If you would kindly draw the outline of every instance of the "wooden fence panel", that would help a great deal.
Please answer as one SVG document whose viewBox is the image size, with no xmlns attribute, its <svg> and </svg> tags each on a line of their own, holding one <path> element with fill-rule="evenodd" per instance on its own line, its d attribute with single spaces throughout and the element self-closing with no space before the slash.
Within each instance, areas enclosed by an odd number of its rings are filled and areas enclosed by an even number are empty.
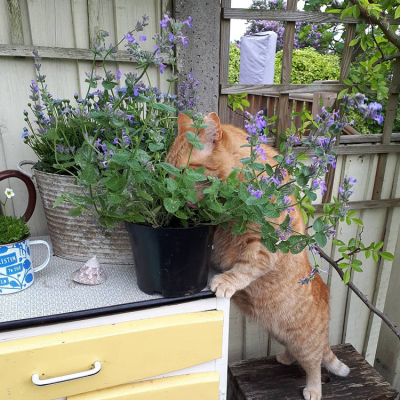
<svg viewBox="0 0 400 400">
<path fill-rule="evenodd" d="M 148 39 L 143 45 L 152 48 L 151 38 L 160 28 L 158 22 L 165 9 L 166 0 L 155 0 L 135 2 L 128 0 L 67 0 L 63 1 L 53 0 L 0 0 L 0 46 L 4 46 L 0 52 L 0 111 L 0 170 L 15 169 L 18 162 L 25 159 L 36 160 L 35 154 L 23 142 L 21 138 L 22 129 L 25 125 L 23 114 L 23 110 L 28 108 L 30 79 L 35 79 L 34 65 L 30 46 L 41 46 L 43 52 L 53 57 L 42 59 L 42 69 L 51 92 L 55 98 L 67 97 L 73 100 L 74 92 L 82 97 L 86 94 L 87 86 L 85 72 L 91 70 L 91 62 L 87 55 L 87 49 L 100 28 L 107 30 L 110 35 L 105 42 L 115 44 L 117 37 L 121 38 L 146 13 L 150 18 L 150 24 L 144 33 Z M 24 198 L 24 185 L 16 180 L 0 182 L 0 190 L 12 185 L 17 195 L 8 205 L 7 212 L 22 215 L 26 206 Z M 43 235 L 48 232 L 40 199 L 39 197 L 36 210 L 29 223 L 32 235 Z M 170 77 L 170 71 L 166 70 L 162 77 L 154 67 L 148 72 L 153 85 L 164 89 L 168 87 L 166 80 Z M 118 63 L 111 61 L 106 63 L 107 69 L 115 71 L 118 66 L 124 73 L 136 71 L 133 62 Z M 96 63 L 96 73 L 104 74 L 100 63 Z M 10 16 L 8 3 L 17 5 Z M 18 57 L 10 56 L 10 48 L 15 48 L 14 54 L 23 55 Z M 30 50 L 21 52 L 21 47 Z M 10 20 L 19 22 L 11 25 Z M 130 60 L 124 54 L 122 59 Z M 72 55 L 70 49 L 77 50 Z M 19 45 L 10 47 L 10 43 Z M 124 51 L 123 45 L 119 50 Z M 19 33 L 13 32 L 17 29 Z"/>
</svg>

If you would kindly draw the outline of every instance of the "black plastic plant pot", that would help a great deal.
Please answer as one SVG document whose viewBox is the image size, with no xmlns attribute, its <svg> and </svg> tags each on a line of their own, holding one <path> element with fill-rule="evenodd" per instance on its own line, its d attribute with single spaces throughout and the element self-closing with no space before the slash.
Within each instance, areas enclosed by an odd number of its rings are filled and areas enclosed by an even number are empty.
<svg viewBox="0 0 400 400">
<path fill-rule="evenodd" d="M 207 285 L 213 239 L 215 227 L 211 226 L 202 226 L 187 228 L 154 228 L 147 226 L 130 223 L 124 223 L 129 234 L 137 276 L 138 285 L 141 290 L 148 294 L 158 293 L 165 297 L 178 297 L 190 295 L 197 293 L 204 289 Z"/>
</svg>

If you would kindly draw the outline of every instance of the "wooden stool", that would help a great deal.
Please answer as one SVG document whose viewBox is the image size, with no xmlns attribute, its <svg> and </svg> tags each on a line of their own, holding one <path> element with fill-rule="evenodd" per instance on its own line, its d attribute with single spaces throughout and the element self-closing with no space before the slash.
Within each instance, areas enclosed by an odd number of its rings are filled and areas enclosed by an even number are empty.
<svg viewBox="0 0 400 400">
<path fill-rule="evenodd" d="M 302 392 L 306 382 L 306 376 L 304 370 L 296 363 L 290 366 L 280 365 L 274 357 L 268 357 L 229 363 L 228 376 L 229 387 L 228 389 L 228 400 L 303 400 Z M 323 400 L 394 400 L 399 393 L 389 385 L 379 373 L 374 370 L 350 344 L 332 346 L 332 349 L 339 359 L 349 366 L 351 371 L 349 376 L 345 378 L 335 376 L 322 368 L 322 388 Z"/>
</svg>

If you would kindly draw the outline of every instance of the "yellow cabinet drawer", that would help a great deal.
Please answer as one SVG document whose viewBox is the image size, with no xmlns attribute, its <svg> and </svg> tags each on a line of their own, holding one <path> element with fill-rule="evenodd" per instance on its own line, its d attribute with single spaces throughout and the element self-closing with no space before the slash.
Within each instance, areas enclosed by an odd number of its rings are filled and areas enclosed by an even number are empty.
<svg viewBox="0 0 400 400">
<path fill-rule="evenodd" d="M 188 375 L 170 377 L 124 385 L 119 386 L 85 394 L 68 397 L 68 400 L 218 400 L 219 392 L 219 372 L 209 372 L 207 373 L 200 373 Z"/>
<path fill-rule="evenodd" d="M 221 357 L 222 349 L 223 311 L 209 311 L 161 317 L 52 334 L 0 343 L 0 399 L 15 400 L 50 400 L 110 387 L 144 379 L 185 368 L 216 359 Z M 44 380 L 90 370 L 97 360 L 101 363 L 101 371 L 93 376 L 71 381 L 44 386 L 36 386 L 32 381 L 32 374 L 39 374 L 39 379 Z"/>
</svg>

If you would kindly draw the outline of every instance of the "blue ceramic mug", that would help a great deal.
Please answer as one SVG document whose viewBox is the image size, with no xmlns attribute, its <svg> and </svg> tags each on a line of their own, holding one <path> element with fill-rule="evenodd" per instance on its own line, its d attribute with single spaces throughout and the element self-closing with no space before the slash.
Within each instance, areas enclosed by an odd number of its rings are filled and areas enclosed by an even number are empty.
<svg viewBox="0 0 400 400">
<path fill-rule="evenodd" d="M 25 289 L 32 285 L 34 281 L 34 273 L 44 269 L 48 264 L 50 260 L 50 246 L 45 240 L 36 240 L 30 241 L 28 237 L 18 242 L 5 245 L 0 245 L 0 295 L 15 293 Z M 47 257 L 45 261 L 37 267 L 32 266 L 30 246 L 36 244 L 44 244 L 47 248 Z"/>
</svg>

